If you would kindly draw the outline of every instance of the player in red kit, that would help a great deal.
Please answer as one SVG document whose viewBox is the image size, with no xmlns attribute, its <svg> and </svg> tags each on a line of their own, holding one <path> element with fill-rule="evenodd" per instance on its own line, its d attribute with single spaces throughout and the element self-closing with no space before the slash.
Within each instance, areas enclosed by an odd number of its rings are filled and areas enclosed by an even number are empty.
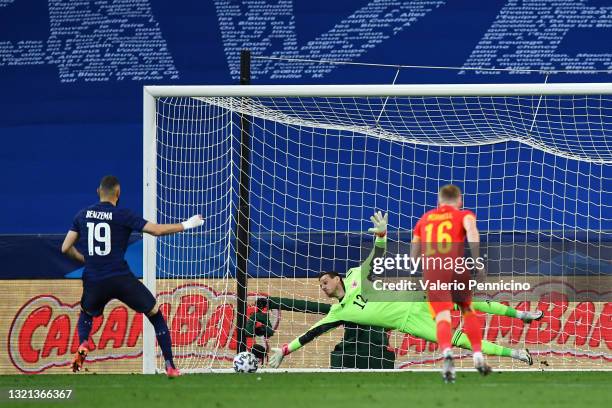
<svg viewBox="0 0 612 408">
<path fill-rule="evenodd" d="M 441 188 L 438 195 L 438 208 L 426 212 L 417 223 L 414 229 L 411 253 L 412 258 L 423 256 L 424 265 L 424 280 L 428 285 L 427 297 L 432 313 L 435 317 L 437 330 L 437 340 L 444 357 L 443 376 L 445 382 L 455 382 L 455 373 L 451 343 L 451 311 L 456 303 L 462 312 L 464 326 L 463 330 L 471 343 L 475 368 L 483 375 L 489 374 L 492 370 L 486 363 L 481 350 L 482 337 L 480 324 L 471 305 L 471 295 L 469 290 L 470 268 L 475 268 L 479 273 L 483 272 L 483 264 L 475 261 L 468 262 L 464 257 L 464 244 L 466 237 L 470 247 L 472 261 L 479 259 L 479 232 L 477 228 L 475 214 L 471 211 L 462 209 L 462 201 L 461 190 L 456 185 L 446 185 Z"/>
</svg>

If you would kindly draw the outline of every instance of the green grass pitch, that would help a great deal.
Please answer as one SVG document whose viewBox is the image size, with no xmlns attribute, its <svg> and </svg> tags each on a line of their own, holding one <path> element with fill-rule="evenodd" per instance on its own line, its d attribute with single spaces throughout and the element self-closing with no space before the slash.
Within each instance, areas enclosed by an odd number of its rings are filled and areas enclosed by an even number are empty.
<svg viewBox="0 0 612 408">
<path fill-rule="evenodd" d="M 188 375 L 172 380 L 160 375 L 153 376 L 137 375 L 68 375 L 0 376 L 0 406 L 13 407 L 23 406 L 108 407 L 212 407 L 216 408 L 261 407 L 305 408 L 366 406 L 383 408 L 402 407 L 489 407 L 493 408 L 560 407 L 609 407 L 612 400 L 612 372 L 499 372 L 482 379 L 477 373 L 458 372 L 456 384 L 443 384 L 439 372 L 390 372 L 339 373 L 295 373 L 215 374 Z M 73 389 L 73 400 L 60 402 L 8 400 L 8 389 Z"/>
</svg>

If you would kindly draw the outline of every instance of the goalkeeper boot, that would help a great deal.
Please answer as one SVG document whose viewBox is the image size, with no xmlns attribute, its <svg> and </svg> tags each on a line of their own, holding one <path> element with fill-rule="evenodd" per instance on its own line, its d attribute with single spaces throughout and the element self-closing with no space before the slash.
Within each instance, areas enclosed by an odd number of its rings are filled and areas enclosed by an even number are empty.
<svg viewBox="0 0 612 408">
<path fill-rule="evenodd" d="M 542 319 L 544 314 L 542 310 L 536 310 L 535 312 L 527 311 L 525 311 L 521 312 L 519 318 L 525 323 L 530 323 L 533 321 L 537 321 L 541 319 Z"/>
<path fill-rule="evenodd" d="M 77 352 L 74 357 L 72 363 L 72 371 L 76 373 L 77 372 L 81 371 L 84 362 L 87 356 L 88 352 L 88 346 L 87 342 L 85 342 L 78 346 Z"/>
<path fill-rule="evenodd" d="M 456 377 L 453 357 L 452 350 L 446 349 L 443 354 L 444 359 L 443 362 L 443 368 L 442 373 L 443 379 L 445 383 L 454 383 Z"/>
<path fill-rule="evenodd" d="M 482 352 L 475 352 L 473 355 L 474 365 L 477 370 L 481 375 L 485 376 L 491 373 L 492 371 L 491 367 L 487 364 L 483 355 Z"/>
<path fill-rule="evenodd" d="M 530 366 L 533 365 L 533 359 L 529 350 L 527 349 L 523 349 L 521 350 L 512 350 L 512 354 L 511 357 L 517 359 L 526 363 Z"/>
</svg>

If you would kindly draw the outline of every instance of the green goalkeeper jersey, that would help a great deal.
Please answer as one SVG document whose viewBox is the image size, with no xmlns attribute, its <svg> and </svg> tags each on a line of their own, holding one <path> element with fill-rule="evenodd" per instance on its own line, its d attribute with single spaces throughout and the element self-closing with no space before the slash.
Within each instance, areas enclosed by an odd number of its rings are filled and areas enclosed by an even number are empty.
<svg viewBox="0 0 612 408">
<path fill-rule="evenodd" d="M 305 333 L 289 343 L 288 347 L 290 352 L 297 350 L 318 336 L 334 328 L 349 322 L 361 325 L 379 326 L 384 328 L 400 330 L 404 325 L 409 315 L 414 312 L 416 308 L 420 309 L 422 305 L 418 302 L 370 302 L 362 296 L 362 284 L 368 284 L 369 280 L 361 278 L 368 276 L 371 270 L 373 259 L 382 256 L 386 249 L 386 238 L 376 238 L 374 247 L 367 259 L 360 266 L 349 269 L 344 280 L 345 295 L 338 303 L 333 305 L 327 315 L 313 326 Z"/>
</svg>

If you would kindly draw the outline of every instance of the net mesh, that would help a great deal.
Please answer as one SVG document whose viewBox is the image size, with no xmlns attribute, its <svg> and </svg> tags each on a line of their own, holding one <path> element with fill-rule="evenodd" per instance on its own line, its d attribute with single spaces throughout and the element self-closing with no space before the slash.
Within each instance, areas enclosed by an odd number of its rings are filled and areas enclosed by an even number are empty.
<svg viewBox="0 0 612 408">
<path fill-rule="evenodd" d="M 369 217 L 376 209 L 389 212 L 389 242 L 399 244 L 409 242 L 414 225 L 422 214 L 436 206 L 439 186 L 449 183 L 458 184 L 464 192 L 464 206 L 476 212 L 481 236 L 489 242 L 508 243 L 531 242 L 549 250 L 549 264 L 530 264 L 527 259 L 513 260 L 508 274 L 583 276 L 601 281 L 601 292 L 591 302 L 533 301 L 519 294 L 509 304 L 520 310 L 544 310 L 544 319 L 527 325 L 512 317 L 483 314 L 484 338 L 510 348 L 530 348 L 543 368 L 610 368 L 612 341 L 612 304 L 604 300 L 612 270 L 610 259 L 612 220 L 612 96 L 540 96 L 495 97 L 429 97 L 171 98 L 157 98 L 157 222 L 177 223 L 199 212 L 206 218 L 203 229 L 157 239 L 157 292 L 172 332 L 174 350 L 180 369 L 229 368 L 236 351 L 236 217 L 239 200 L 241 114 L 249 115 L 251 144 L 249 197 L 250 215 L 247 316 L 248 349 L 277 347 L 297 337 L 323 316 L 330 302 L 319 291 L 316 276 L 321 271 L 343 272 L 359 264 L 372 246 Z M 284 368 L 435 368 L 440 361 L 435 343 L 403 333 L 347 323 L 344 327 L 323 335 L 285 360 Z M 546 245 L 559 240 L 582 242 L 594 248 L 586 257 L 569 259 Z M 493 366 L 507 368 L 528 368 L 523 362 L 506 357 L 490 356 Z M 280 307 L 256 308 L 257 298 L 272 297 Z"/>
</svg>

